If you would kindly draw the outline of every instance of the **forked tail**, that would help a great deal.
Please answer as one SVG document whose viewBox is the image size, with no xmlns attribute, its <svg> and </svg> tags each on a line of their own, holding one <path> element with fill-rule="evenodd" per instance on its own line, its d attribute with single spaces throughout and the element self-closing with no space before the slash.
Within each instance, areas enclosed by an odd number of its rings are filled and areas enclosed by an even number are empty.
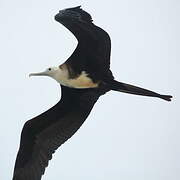
<svg viewBox="0 0 180 180">
<path fill-rule="evenodd" d="M 171 101 L 172 96 L 170 95 L 162 95 L 152 91 L 145 89 L 135 86 L 128 84 L 127 84 L 113 80 L 110 84 L 112 90 L 118 91 L 122 92 L 127 93 L 138 95 L 147 96 L 153 97 L 157 97 L 167 101 Z"/>
</svg>

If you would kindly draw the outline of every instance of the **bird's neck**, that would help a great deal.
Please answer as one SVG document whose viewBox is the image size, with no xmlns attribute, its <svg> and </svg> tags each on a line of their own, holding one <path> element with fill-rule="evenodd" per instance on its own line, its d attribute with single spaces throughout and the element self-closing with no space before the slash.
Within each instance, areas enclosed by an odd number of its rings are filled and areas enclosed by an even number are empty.
<svg viewBox="0 0 180 180">
<path fill-rule="evenodd" d="M 72 88 L 83 89 L 90 88 L 94 88 L 98 87 L 98 83 L 94 83 L 93 81 L 88 75 L 85 71 L 81 71 L 80 74 L 77 74 L 73 73 L 73 70 L 65 64 L 62 64 L 52 78 L 53 78 L 59 83 L 64 86 L 70 87 Z M 73 77 L 72 75 L 73 74 Z"/>
</svg>

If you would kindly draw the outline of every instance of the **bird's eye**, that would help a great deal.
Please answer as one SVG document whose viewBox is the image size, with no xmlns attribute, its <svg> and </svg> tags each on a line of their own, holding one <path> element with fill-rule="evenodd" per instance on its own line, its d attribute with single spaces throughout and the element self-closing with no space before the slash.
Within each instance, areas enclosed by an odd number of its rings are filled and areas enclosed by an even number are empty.
<svg viewBox="0 0 180 180">
<path fill-rule="evenodd" d="M 48 68 L 49 71 L 51 71 L 51 68 Z"/>
</svg>

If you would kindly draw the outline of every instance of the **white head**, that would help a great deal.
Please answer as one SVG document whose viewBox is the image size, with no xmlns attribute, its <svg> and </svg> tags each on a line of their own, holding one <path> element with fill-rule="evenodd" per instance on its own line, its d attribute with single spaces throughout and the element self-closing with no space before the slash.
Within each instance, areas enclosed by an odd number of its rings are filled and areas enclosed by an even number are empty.
<svg viewBox="0 0 180 180">
<path fill-rule="evenodd" d="M 65 86 L 76 88 L 93 88 L 98 86 L 98 83 L 94 83 L 91 78 L 89 78 L 87 73 L 84 71 L 80 72 L 82 73 L 78 76 L 72 79 L 73 78 L 70 78 L 68 69 L 66 65 L 64 64 L 59 67 L 50 67 L 43 72 L 37 73 L 32 73 L 28 75 L 31 76 L 48 76 L 54 79 L 59 83 Z"/>
<path fill-rule="evenodd" d="M 34 76 L 47 76 L 51 77 L 56 80 L 56 77 L 60 70 L 60 68 L 58 67 L 50 67 L 45 70 L 45 71 L 37 73 L 33 73 L 29 74 L 29 77 Z"/>
</svg>

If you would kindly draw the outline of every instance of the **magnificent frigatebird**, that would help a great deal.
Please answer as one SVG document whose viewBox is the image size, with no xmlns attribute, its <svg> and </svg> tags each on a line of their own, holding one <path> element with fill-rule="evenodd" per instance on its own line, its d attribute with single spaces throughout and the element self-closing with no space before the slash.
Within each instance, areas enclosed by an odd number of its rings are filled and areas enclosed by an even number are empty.
<svg viewBox="0 0 180 180">
<path fill-rule="evenodd" d="M 22 130 L 20 146 L 17 156 L 14 171 L 13 180 L 40 180 L 45 171 L 45 169 L 48 165 L 48 161 L 52 158 L 52 155 L 58 147 L 62 145 L 66 141 L 78 130 L 88 116 L 94 105 L 100 96 L 111 90 L 123 92 L 138 95 L 156 97 L 163 99 L 167 101 L 171 101 L 172 96 L 168 95 L 163 95 L 141 88 L 131 85 L 116 81 L 113 76 L 110 70 L 110 57 L 111 43 L 109 35 L 105 31 L 94 24 L 90 14 L 83 10 L 79 7 L 70 8 L 62 10 L 55 16 L 55 20 L 62 24 L 74 34 L 78 41 L 78 45 L 73 53 L 63 64 L 58 67 L 51 67 L 43 72 L 30 74 L 30 76 L 49 76 L 56 80 L 61 86 L 61 100 L 56 105 L 40 115 L 26 122 Z"/>
</svg>

